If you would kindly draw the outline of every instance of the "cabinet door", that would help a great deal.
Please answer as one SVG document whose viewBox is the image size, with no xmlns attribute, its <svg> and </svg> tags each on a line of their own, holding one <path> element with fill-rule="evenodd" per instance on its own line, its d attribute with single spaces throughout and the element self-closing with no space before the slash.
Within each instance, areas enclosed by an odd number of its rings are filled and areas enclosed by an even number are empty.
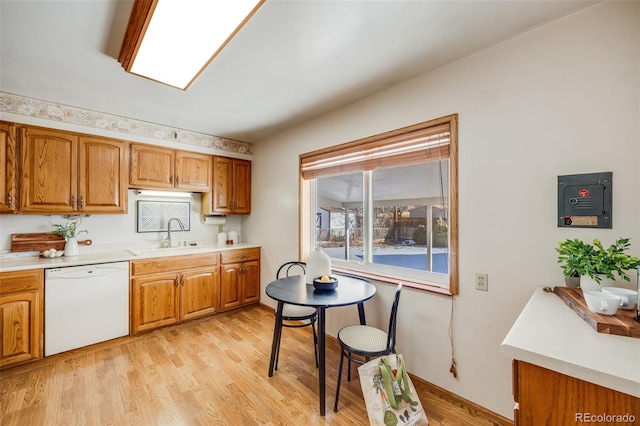
<svg viewBox="0 0 640 426">
<path fill-rule="evenodd" d="M 175 188 L 198 192 L 205 192 L 210 190 L 211 186 L 211 175 L 212 163 L 211 156 L 192 152 L 182 151 L 176 151 L 176 167 Z"/>
<path fill-rule="evenodd" d="M 592 423 L 598 414 L 605 413 L 622 416 L 628 413 L 638 413 L 638 398 L 631 395 L 626 394 L 531 364 L 517 360 L 517 368 L 513 369 L 517 374 L 516 378 L 518 409 L 515 417 L 517 424 L 525 426 L 548 425 L 570 425 L 584 423 L 589 423 L 584 416 L 591 416 Z"/>
<path fill-rule="evenodd" d="M 260 298 L 259 261 L 249 261 L 243 263 L 242 272 L 242 296 L 241 303 L 244 304 L 258 302 Z"/>
<path fill-rule="evenodd" d="M 242 263 L 235 263 L 233 264 L 224 264 L 221 266 L 220 289 L 220 309 L 223 310 L 234 308 L 240 306 L 241 302 L 241 271 Z"/>
<path fill-rule="evenodd" d="M 28 127 L 22 129 L 20 142 L 21 152 L 22 179 L 21 184 L 20 210 L 23 212 L 74 213 L 77 209 L 77 137 L 67 132 Z"/>
<path fill-rule="evenodd" d="M 16 134 L 15 125 L 4 122 L 0 122 L 0 163 L 3 167 L 0 173 L 0 213 L 14 213 L 17 211 L 16 186 Z"/>
<path fill-rule="evenodd" d="M 234 160 L 233 175 L 233 207 L 234 213 L 241 214 L 248 214 L 251 210 L 251 162 L 246 160 Z"/>
<path fill-rule="evenodd" d="M 230 158 L 215 156 L 213 158 L 213 180 L 211 200 L 212 205 L 211 207 L 213 212 L 220 213 L 231 213 L 233 209 L 233 160 Z"/>
<path fill-rule="evenodd" d="M 175 273 L 137 278 L 132 280 L 133 296 L 133 323 L 132 328 L 134 333 L 149 330 L 168 325 L 173 324 L 179 321 L 178 294 L 179 275 Z"/>
<path fill-rule="evenodd" d="M 43 314 L 42 294 L 43 288 L 43 270 L 0 273 L 0 334 L 1 338 L 0 353 L 0 368 L 6 367 L 37 359 L 42 358 Z"/>
<path fill-rule="evenodd" d="M 214 313 L 219 310 L 219 297 L 220 279 L 219 268 L 217 267 L 207 267 L 195 270 L 191 270 L 182 274 L 181 279 L 181 319 L 187 320 Z"/>
<path fill-rule="evenodd" d="M 147 145 L 131 144 L 130 154 L 130 171 L 129 186 L 135 188 L 158 189 L 174 189 L 174 168 L 175 152 L 171 150 Z"/>
<path fill-rule="evenodd" d="M 78 191 L 79 195 L 78 206 L 79 211 L 89 213 L 127 213 L 127 197 L 128 147 L 127 143 L 121 141 L 102 138 L 81 136 L 79 142 L 79 176 Z"/>
<path fill-rule="evenodd" d="M 37 315 L 40 310 L 38 292 L 32 291 L 21 293 L 13 293 L 5 295 L 0 295 L 0 317 L 2 333 L 2 345 L 0 349 L 0 367 L 16 364 L 39 358 L 40 352 L 39 337 L 37 333 L 39 320 Z"/>
</svg>

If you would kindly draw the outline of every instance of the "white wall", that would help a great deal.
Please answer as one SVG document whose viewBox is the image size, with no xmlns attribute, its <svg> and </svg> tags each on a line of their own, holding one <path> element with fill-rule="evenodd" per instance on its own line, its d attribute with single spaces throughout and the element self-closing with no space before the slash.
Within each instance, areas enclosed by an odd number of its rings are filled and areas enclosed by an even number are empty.
<svg viewBox="0 0 640 426">
<path fill-rule="evenodd" d="M 253 213 L 243 223 L 244 231 L 263 245 L 262 282 L 262 303 L 275 305 L 263 292 L 279 264 L 298 257 L 298 158 L 299 154 L 458 112 L 459 118 L 460 295 L 452 299 L 455 310 L 453 332 L 458 373 L 457 380 L 449 373 L 451 356 L 448 331 L 452 298 L 409 289 L 404 290 L 400 305 L 398 350 L 406 356 L 409 370 L 415 375 L 512 419 L 511 361 L 498 351 L 501 342 L 536 287 L 564 284 L 554 248 L 563 238 L 599 238 L 608 243 L 620 236 L 632 237 L 632 255 L 640 255 L 640 125 L 640 4 L 636 2 L 607 2 L 535 30 L 316 119 L 254 145 L 253 190 Z M 613 230 L 556 228 L 557 175 L 613 171 Z M 393 288 L 379 283 L 377 296 L 367 304 L 368 321 L 385 328 Z M 342 323 L 356 320 L 355 308 L 329 310 L 327 328 L 333 336 Z M 474 290 L 474 272 L 489 273 L 489 292 Z"/>
</svg>

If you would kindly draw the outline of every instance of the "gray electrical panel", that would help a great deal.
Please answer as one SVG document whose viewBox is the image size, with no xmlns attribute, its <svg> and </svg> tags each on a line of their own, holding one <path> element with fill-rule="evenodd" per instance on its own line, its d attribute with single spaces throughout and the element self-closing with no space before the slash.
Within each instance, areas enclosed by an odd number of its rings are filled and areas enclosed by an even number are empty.
<svg viewBox="0 0 640 426">
<path fill-rule="evenodd" d="M 612 172 L 558 176 L 558 227 L 601 228 L 612 229 Z"/>
</svg>

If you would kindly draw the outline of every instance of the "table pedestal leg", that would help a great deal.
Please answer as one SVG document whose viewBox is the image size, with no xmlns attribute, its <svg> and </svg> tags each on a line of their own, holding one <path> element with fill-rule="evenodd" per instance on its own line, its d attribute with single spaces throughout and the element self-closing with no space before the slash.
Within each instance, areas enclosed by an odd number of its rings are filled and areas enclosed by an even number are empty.
<svg viewBox="0 0 640 426">
<path fill-rule="evenodd" d="M 362 302 L 361 302 L 357 304 L 359 316 L 360 324 L 362 325 L 366 325 L 366 320 L 364 307 L 364 303 Z"/>
<path fill-rule="evenodd" d="M 325 391 L 326 379 L 325 374 L 326 376 L 325 349 L 326 340 L 325 325 L 325 308 L 319 306 L 317 310 L 318 322 L 319 369 L 319 393 L 320 413 L 321 417 L 325 415 L 325 409 L 326 395 Z"/>
<path fill-rule="evenodd" d="M 283 302 L 278 302 L 276 313 L 276 319 L 274 328 L 274 332 L 272 346 L 269 369 L 269 377 L 273 376 L 276 354 L 278 354 L 280 344 L 282 327 L 282 318 Z"/>
</svg>

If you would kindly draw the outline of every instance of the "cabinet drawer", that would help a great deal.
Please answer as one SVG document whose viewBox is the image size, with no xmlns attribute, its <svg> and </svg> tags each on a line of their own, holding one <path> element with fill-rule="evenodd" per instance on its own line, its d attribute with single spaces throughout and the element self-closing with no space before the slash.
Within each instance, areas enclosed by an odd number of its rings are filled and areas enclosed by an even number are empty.
<svg viewBox="0 0 640 426">
<path fill-rule="evenodd" d="M 190 255 L 165 257 L 137 260 L 131 262 L 130 271 L 132 277 L 145 274 L 162 273 L 172 271 L 181 271 L 185 269 L 195 268 L 205 266 L 214 266 L 218 264 L 218 253 L 206 253 Z"/>
<path fill-rule="evenodd" d="M 35 290 L 42 290 L 43 280 L 43 269 L 35 269 L 37 270 L 32 270 L 9 272 L 0 273 L 0 294 L 7 294 L 15 292 Z"/>
<path fill-rule="evenodd" d="M 251 260 L 259 260 L 260 254 L 260 248 L 252 248 L 250 249 L 242 249 L 226 251 L 222 252 L 221 257 L 221 263 L 225 264 L 230 263 L 243 262 Z"/>
</svg>

